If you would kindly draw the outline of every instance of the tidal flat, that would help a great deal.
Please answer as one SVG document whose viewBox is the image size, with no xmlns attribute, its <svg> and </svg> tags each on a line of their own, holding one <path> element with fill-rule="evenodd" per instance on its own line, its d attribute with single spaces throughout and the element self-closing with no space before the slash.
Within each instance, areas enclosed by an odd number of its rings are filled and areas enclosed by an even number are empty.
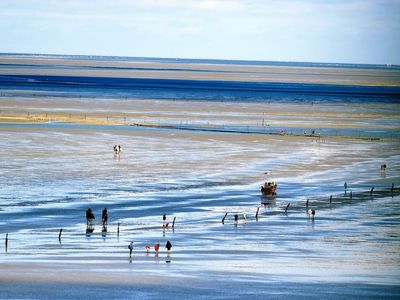
<svg viewBox="0 0 400 300">
<path fill-rule="evenodd" d="M 201 99 L 203 91 L 178 89 L 176 93 L 181 98 L 172 100 L 170 86 L 165 97 L 152 97 L 153 89 L 117 94 L 103 87 L 79 89 L 63 86 L 6 84 L 0 84 L 0 235 L 8 238 L 0 250 L 0 298 L 41 299 L 62 299 L 95 297 L 144 299 L 151 298 L 220 299 L 357 298 L 398 298 L 400 294 L 400 213 L 400 143 L 397 137 L 400 122 L 397 96 L 374 96 L 312 95 L 301 93 L 278 94 L 264 91 L 253 100 L 251 91 L 221 99 Z M 267 179 L 278 183 L 277 198 L 267 200 L 260 194 L 260 187 Z M 85 212 L 90 206 L 97 218 L 92 231 L 87 228 Z M 17 66 L 10 72 L 10 64 L 0 68 L 1 74 L 24 74 L 26 67 Z M 79 66 L 99 63 L 89 59 L 82 61 L 69 59 L 67 63 Z M 106 207 L 110 215 L 105 229 L 101 223 L 101 210 Z M 163 69 L 175 68 L 160 61 L 159 77 L 166 76 Z M 168 217 L 169 228 L 162 227 L 163 213 Z M 172 251 L 168 254 L 164 246 L 168 239 L 172 244 Z M 118 155 L 113 152 L 113 145 L 121 145 L 122 152 Z M 316 209 L 315 218 L 306 215 L 308 208 Z M 132 240 L 135 246 L 130 260 L 128 247 Z M 241 77 L 246 67 L 233 65 L 225 68 L 240 68 Z M 160 252 L 156 255 L 153 246 L 160 242 Z M 66 75 L 63 70 L 47 67 L 61 75 Z M 103 61 L 101 63 L 115 68 L 115 62 Z M 30 57 L 37 65 L 40 60 Z M 209 67 L 196 65 L 196 69 Z"/>
</svg>

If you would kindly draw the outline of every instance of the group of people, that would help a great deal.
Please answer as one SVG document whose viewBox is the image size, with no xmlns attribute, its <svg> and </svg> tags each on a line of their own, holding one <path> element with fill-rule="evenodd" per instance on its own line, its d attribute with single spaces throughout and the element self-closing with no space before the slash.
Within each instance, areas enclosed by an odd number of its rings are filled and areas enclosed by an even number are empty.
<svg viewBox="0 0 400 300">
<path fill-rule="evenodd" d="M 165 247 L 167 249 L 167 253 L 169 256 L 172 247 L 172 243 L 168 240 L 167 241 Z M 158 256 L 160 245 L 159 243 L 156 243 L 154 246 L 155 255 Z M 132 240 L 128 246 L 129 251 L 130 249 L 130 259 L 132 256 L 132 252 L 134 248 L 133 243 L 133 241 Z M 148 245 L 145 246 L 146 252 L 147 253 L 149 253 L 151 247 Z"/>
<path fill-rule="evenodd" d="M 90 208 L 89 207 L 86 211 L 86 215 L 87 223 L 88 226 L 93 224 L 95 220 L 95 217 L 92 209 Z M 108 213 L 107 208 L 104 208 L 102 212 L 102 225 L 105 226 L 108 224 Z"/>
<path fill-rule="evenodd" d="M 94 226 L 95 217 L 92 209 L 88 208 L 86 211 L 87 227 L 87 232 L 93 232 L 94 229 L 93 224 Z M 107 208 L 104 208 L 102 212 L 102 218 L 103 232 L 104 230 L 108 224 L 108 213 Z M 163 217 L 163 228 L 168 228 L 169 222 L 167 221 L 166 214 L 164 214 Z M 165 246 L 167 250 L 168 255 L 169 254 L 172 247 L 171 241 L 167 241 Z M 154 245 L 155 254 L 158 255 L 160 244 L 158 243 Z M 128 247 L 130 251 L 130 257 L 132 256 L 133 246 L 133 240 L 129 245 Z M 146 252 L 149 253 L 150 249 L 150 245 L 146 245 Z M 118 230 L 119 232 L 119 227 Z"/>
</svg>

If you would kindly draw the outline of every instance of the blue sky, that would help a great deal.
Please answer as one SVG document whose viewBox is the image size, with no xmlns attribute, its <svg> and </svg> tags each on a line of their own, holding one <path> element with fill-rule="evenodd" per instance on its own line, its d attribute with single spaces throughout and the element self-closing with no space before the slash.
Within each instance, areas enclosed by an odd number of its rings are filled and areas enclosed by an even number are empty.
<svg viewBox="0 0 400 300">
<path fill-rule="evenodd" d="M 400 0 L 351 0 L 345 1 L 253 0 L 107 0 L 0 0 L 0 52 L 68 54 L 106 55 L 151 57 L 203 58 L 260 60 L 400 64 Z"/>
</svg>

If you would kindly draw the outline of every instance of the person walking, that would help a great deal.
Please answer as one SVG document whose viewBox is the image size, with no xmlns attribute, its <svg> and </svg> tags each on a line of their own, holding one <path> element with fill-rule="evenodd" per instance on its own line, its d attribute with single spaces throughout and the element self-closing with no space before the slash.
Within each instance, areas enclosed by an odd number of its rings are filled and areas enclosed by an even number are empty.
<svg viewBox="0 0 400 300">
<path fill-rule="evenodd" d="M 103 226 L 109 225 L 108 224 L 108 213 L 107 208 L 104 208 L 102 212 L 102 222 Z"/>
<path fill-rule="evenodd" d="M 158 256 L 159 248 L 160 244 L 158 243 L 154 245 L 155 253 L 156 256 Z"/>
<path fill-rule="evenodd" d="M 165 246 L 167 250 L 168 255 L 169 254 L 172 247 L 172 245 L 170 241 L 169 240 L 166 242 L 166 246 Z"/>
<path fill-rule="evenodd" d="M 169 224 L 169 223 L 167 219 L 166 214 L 164 214 L 163 217 L 163 228 L 168 228 Z"/>
<path fill-rule="evenodd" d="M 128 248 L 130 251 L 130 259 L 132 257 L 133 245 L 133 241 L 131 241 L 128 247 Z"/>
</svg>

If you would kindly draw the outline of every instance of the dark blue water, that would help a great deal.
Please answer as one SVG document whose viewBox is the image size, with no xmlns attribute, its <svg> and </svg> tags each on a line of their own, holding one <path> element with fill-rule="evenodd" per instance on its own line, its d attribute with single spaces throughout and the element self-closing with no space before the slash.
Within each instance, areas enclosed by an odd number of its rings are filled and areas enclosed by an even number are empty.
<svg viewBox="0 0 400 300">
<path fill-rule="evenodd" d="M 127 78 L 80 77 L 64 76 L 14 75 L 6 76 L 0 76 L 0 88 L 5 96 L 12 90 L 25 90 L 27 95 L 32 96 L 37 91 L 41 96 L 62 97 L 92 97 L 96 98 L 113 97 L 122 98 L 126 97 L 177 100 L 239 101 L 264 102 L 313 102 L 317 103 L 332 102 L 377 102 L 400 103 L 400 87 L 374 86 L 358 86 L 288 83 L 254 82 L 238 82 L 216 81 L 159 79 Z"/>
</svg>

